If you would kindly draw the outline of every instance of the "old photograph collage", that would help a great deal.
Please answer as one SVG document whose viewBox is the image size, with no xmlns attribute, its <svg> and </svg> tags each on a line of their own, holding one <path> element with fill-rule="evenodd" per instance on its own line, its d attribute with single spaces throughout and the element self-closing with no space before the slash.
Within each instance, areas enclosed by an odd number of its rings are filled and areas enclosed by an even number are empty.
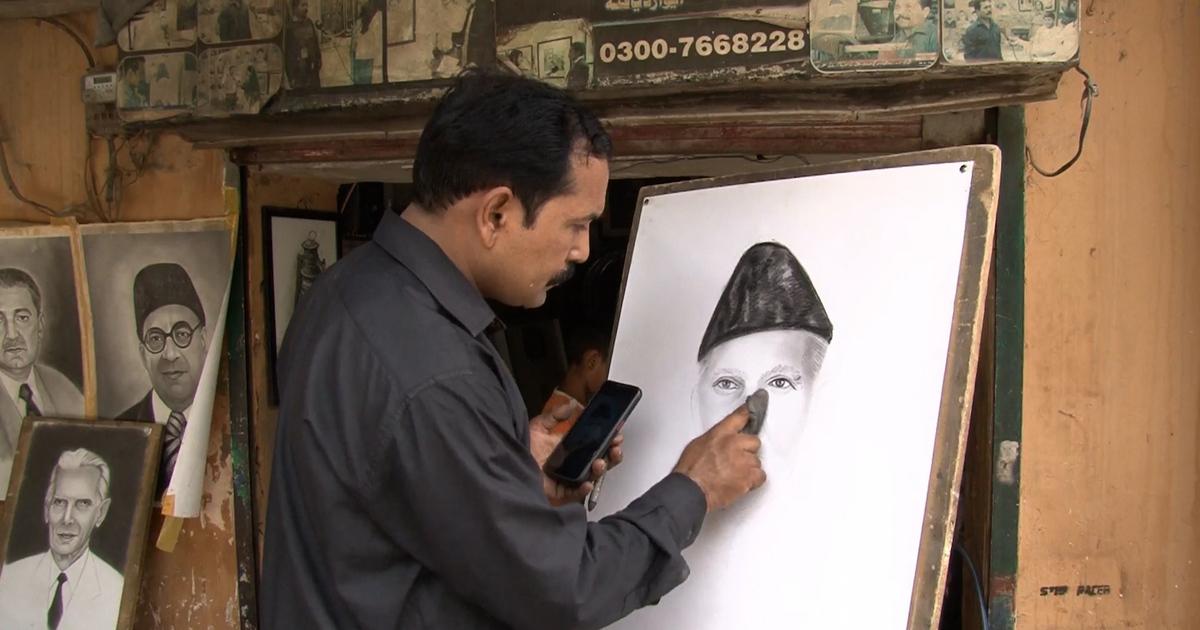
<svg viewBox="0 0 1200 630">
<path fill-rule="evenodd" d="M 502 67 L 575 91 L 599 86 L 596 77 L 649 76 L 665 68 L 702 71 L 720 66 L 797 63 L 823 73 L 926 69 L 938 63 L 1068 62 L 1078 51 L 1079 0 L 774 0 L 752 18 L 712 0 L 666 2 L 595 2 L 549 7 L 510 0 L 155 0 L 120 31 L 118 107 L 125 119 L 143 119 L 188 113 L 209 117 L 257 113 L 282 89 L 296 92 L 449 79 L 470 66 Z M 690 60 L 680 57 L 695 44 Z"/>
<path fill-rule="evenodd" d="M 155 0 L 127 24 L 119 33 L 118 107 L 126 118 L 139 119 L 187 112 L 209 116 L 257 113 L 280 89 L 303 90 L 451 78 L 468 65 L 490 63 L 495 57 L 495 24 L 493 0 Z"/>
</svg>

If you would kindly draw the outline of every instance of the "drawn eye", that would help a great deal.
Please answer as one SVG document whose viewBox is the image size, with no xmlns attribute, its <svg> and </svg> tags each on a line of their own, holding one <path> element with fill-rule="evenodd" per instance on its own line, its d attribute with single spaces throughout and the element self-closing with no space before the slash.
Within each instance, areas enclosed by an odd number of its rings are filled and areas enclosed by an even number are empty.
<svg viewBox="0 0 1200 630">
<path fill-rule="evenodd" d="M 742 389 L 742 383 L 738 380 L 731 377 L 719 377 L 712 385 L 713 389 L 721 393 L 730 393 L 738 391 Z"/>
<path fill-rule="evenodd" d="M 796 390 L 796 385 L 792 380 L 786 377 L 780 376 L 777 376 L 768 381 L 768 386 L 775 389 L 781 389 Z"/>
</svg>

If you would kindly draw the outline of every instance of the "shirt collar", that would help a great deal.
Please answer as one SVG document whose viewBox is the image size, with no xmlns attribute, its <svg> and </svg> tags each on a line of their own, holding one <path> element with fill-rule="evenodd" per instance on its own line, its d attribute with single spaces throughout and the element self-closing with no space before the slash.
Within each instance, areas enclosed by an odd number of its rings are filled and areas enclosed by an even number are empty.
<svg viewBox="0 0 1200 630">
<path fill-rule="evenodd" d="M 14 404 L 18 407 L 18 411 L 24 412 L 23 403 L 19 397 L 20 386 L 23 384 L 28 384 L 32 390 L 34 403 L 43 411 L 47 410 L 46 402 L 43 398 L 37 383 L 33 370 L 31 370 L 29 376 L 23 381 L 18 381 L 10 377 L 7 373 L 0 371 L 0 381 Z"/>
<path fill-rule="evenodd" d="M 394 212 L 387 211 L 384 215 L 373 237 L 375 242 L 415 275 L 449 314 L 468 330 L 472 336 L 477 336 L 497 318 L 476 287 L 472 285 L 438 245 L 424 233 Z"/>
<path fill-rule="evenodd" d="M 64 610 L 74 591 L 80 583 L 86 567 L 91 560 L 92 552 L 88 548 L 64 571 L 60 570 L 50 551 L 45 552 L 45 571 L 44 577 L 51 599 L 57 587 L 57 581 L 60 573 L 66 573 L 67 581 L 64 585 Z"/>
<path fill-rule="evenodd" d="M 151 399 L 155 422 L 164 425 L 168 422 L 170 415 L 173 411 L 152 388 L 151 393 Z M 185 420 L 190 418 L 191 405 L 181 412 L 184 416 Z"/>
</svg>

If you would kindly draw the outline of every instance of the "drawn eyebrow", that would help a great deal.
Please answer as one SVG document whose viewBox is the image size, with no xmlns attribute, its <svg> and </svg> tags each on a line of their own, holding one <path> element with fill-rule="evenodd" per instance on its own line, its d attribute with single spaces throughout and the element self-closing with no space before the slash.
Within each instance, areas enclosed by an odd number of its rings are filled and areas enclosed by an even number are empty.
<svg viewBox="0 0 1200 630">
<path fill-rule="evenodd" d="M 781 373 L 785 373 L 798 379 L 802 378 L 804 372 L 799 368 L 790 364 L 779 364 L 764 373 L 768 375 L 776 375 Z"/>
<path fill-rule="evenodd" d="M 728 376 L 733 376 L 745 381 L 746 378 L 744 373 L 739 370 L 732 368 L 718 368 L 714 375 L 715 377 Z"/>
</svg>

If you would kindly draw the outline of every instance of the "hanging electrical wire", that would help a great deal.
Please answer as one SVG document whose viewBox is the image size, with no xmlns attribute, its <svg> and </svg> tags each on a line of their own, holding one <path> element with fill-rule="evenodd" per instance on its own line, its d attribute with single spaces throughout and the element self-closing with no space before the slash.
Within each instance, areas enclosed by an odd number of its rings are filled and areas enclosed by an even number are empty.
<svg viewBox="0 0 1200 630">
<path fill-rule="evenodd" d="M 8 164 L 7 157 L 4 147 L 4 143 L 0 141 L 0 172 L 10 193 L 17 199 L 23 203 L 30 205 L 34 207 L 44 214 L 53 217 L 61 216 L 60 213 L 45 205 L 31 199 L 22 194 L 13 178 Z"/>
<path fill-rule="evenodd" d="M 88 69 L 96 68 L 96 63 L 95 58 L 91 50 L 79 34 L 64 23 L 56 18 L 36 18 L 37 22 L 45 23 L 55 27 L 67 33 L 77 44 L 87 59 Z"/>
<path fill-rule="evenodd" d="M 1032 168 L 1044 177 L 1051 178 L 1061 175 L 1075 165 L 1082 155 L 1092 113 L 1094 98 L 1099 96 L 1099 87 L 1082 67 L 1077 65 L 1073 68 L 1084 77 L 1084 89 L 1081 99 L 1082 117 L 1077 149 L 1073 157 L 1058 169 L 1051 171 L 1045 170 L 1038 165 L 1029 146 L 1026 146 L 1025 154 Z"/>
<path fill-rule="evenodd" d="M 105 220 L 103 208 L 97 204 L 92 194 L 93 190 L 89 181 L 90 165 L 91 159 L 90 134 L 84 139 L 88 150 L 85 159 L 84 185 L 89 198 L 88 203 L 82 205 L 73 205 L 61 210 L 56 210 L 24 195 L 20 190 L 12 174 L 8 160 L 8 155 L 4 145 L 7 140 L 6 134 L 0 134 L 0 172 L 9 191 L 18 200 L 33 207 L 43 214 L 55 218 L 79 214 L 83 211 L 89 210 L 102 220 Z M 47 24 L 68 34 L 78 46 L 86 59 L 89 70 L 96 67 L 95 56 L 80 35 L 74 30 L 56 18 L 36 18 L 37 22 Z"/>
</svg>

